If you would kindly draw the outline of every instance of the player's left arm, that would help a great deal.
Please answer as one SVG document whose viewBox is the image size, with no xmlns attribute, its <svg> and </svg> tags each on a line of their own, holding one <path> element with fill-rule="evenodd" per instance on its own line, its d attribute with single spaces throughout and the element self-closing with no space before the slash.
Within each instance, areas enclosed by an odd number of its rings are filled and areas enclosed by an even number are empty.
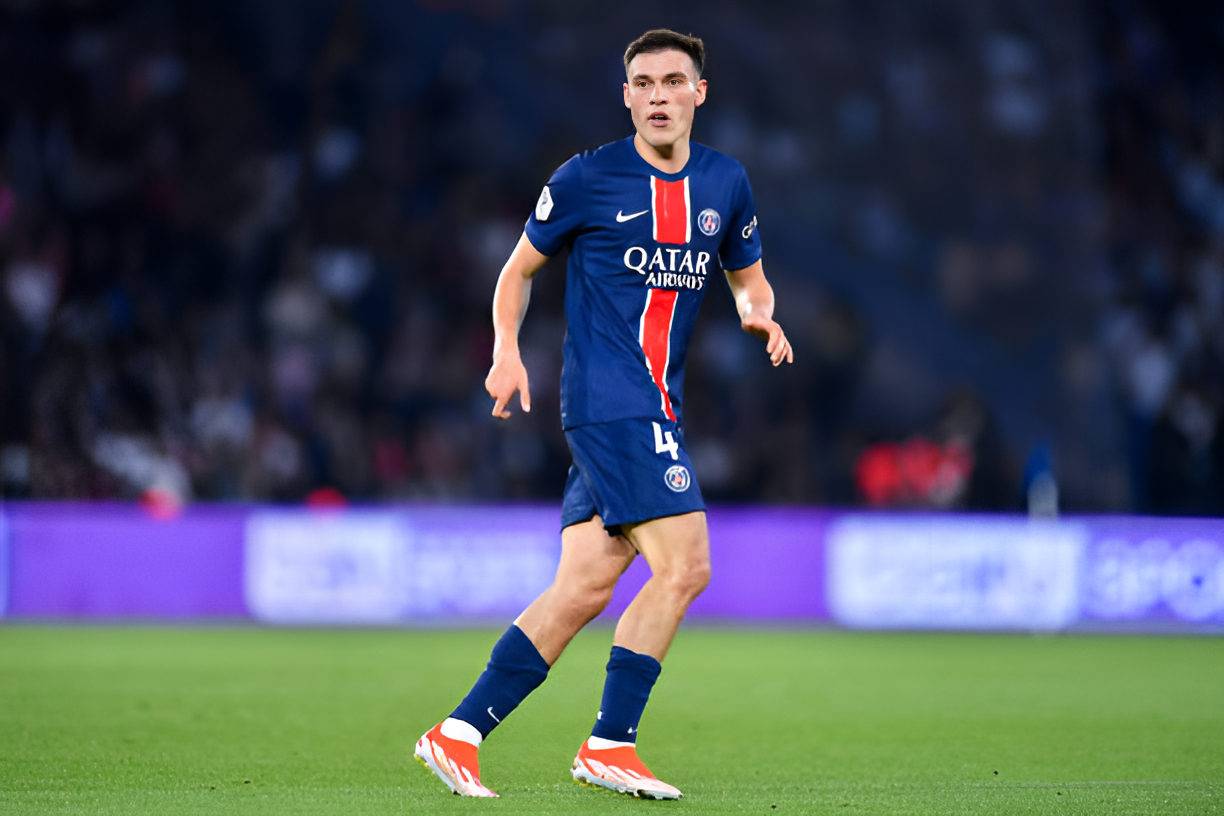
<svg viewBox="0 0 1224 816">
<path fill-rule="evenodd" d="M 780 325 L 773 320 L 775 300 L 772 288 L 764 275 L 762 262 L 758 260 L 746 268 L 725 272 L 729 284 L 733 294 L 743 330 L 766 341 L 766 350 L 774 367 L 785 361 L 793 364 L 793 350 Z"/>
</svg>

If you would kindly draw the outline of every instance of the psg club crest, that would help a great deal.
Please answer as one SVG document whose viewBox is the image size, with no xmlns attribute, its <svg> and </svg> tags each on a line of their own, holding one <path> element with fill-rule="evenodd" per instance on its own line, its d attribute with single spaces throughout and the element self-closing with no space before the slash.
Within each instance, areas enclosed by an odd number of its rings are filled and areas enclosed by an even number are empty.
<svg viewBox="0 0 1224 816">
<path fill-rule="evenodd" d="M 700 230 L 705 236 L 713 236 L 718 232 L 720 225 L 720 217 L 717 211 L 707 208 L 700 212 L 697 218 L 697 223 Z"/>
<path fill-rule="evenodd" d="M 691 483 L 691 478 L 687 469 L 682 465 L 674 465 L 667 470 L 664 477 L 665 482 L 669 489 L 678 493 L 686 491 L 689 487 Z"/>
</svg>

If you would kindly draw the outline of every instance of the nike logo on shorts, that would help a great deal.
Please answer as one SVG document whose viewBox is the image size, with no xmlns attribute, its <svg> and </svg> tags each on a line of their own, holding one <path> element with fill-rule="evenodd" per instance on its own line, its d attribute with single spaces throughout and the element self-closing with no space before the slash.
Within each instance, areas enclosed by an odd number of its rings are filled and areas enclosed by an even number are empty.
<svg viewBox="0 0 1224 816">
<path fill-rule="evenodd" d="M 647 213 L 650 210 L 644 210 L 639 212 L 627 215 L 624 215 L 622 211 L 618 211 L 616 218 L 618 223 L 623 223 L 638 217 Z"/>
</svg>

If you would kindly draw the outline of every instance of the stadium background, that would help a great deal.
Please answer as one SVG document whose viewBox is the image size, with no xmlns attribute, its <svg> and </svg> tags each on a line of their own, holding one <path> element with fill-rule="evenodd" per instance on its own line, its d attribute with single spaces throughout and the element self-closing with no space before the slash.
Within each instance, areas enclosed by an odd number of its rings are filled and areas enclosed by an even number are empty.
<svg viewBox="0 0 1224 816">
<path fill-rule="evenodd" d="M 711 91 L 694 136 L 743 160 L 755 185 L 768 268 L 799 363 L 777 372 L 738 327 L 724 287 L 713 287 L 697 330 L 688 382 L 691 451 L 704 489 L 712 501 L 1020 510 L 1035 475 L 1052 469 L 1064 510 L 1218 515 L 1224 508 L 1224 48 L 1224 12 L 1214 3 L 1076 2 L 877 2 L 608 4 L 508 0 L 160 2 L 6 0 L 0 7 L 0 440 L 5 497 L 128 500 L 156 490 L 173 501 L 296 501 L 321 500 L 556 498 L 569 462 L 556 411 L 564 281 L 560 259 L 543 271 L 522 336 L 537 410 L 505 424 L 491 421 L 482 382 L 490 356 L 489 304 L 494 279 L 543 181 L 569 154 L 630 133 L 619 93 L 622 45 L 648 25 L 672 25 L 706 38 Z M 952 466 L 951 482 L 933 489 L 930 472 Z"/>
<path fill-rule="evenodd" d="M 406 767 L 414 739 L 458 701 L 506 623 L 551 580 L 558 556 L 557 507 L 568 459 L 558 417 L 563 260 L 542 270 L 521 342 L 533 384 L 533 413 L 495 423 L 482 383 L 491 355 L 490 302 L 495 277 L 549 173 L 572 153 L 630 133 L 619 91 L 623 45 L 661 24 L 706 38 L 711 91 L 694 136 L 742 160 L 754 184 L 768 269 L 798 362 L 777 371 L 738 326 L 725 287 L 711 286 L 688 365 L 687 439 L 710 509 L 713 581 L 693 607 L 643 719 L 643 758 L 700 813 L 1221 813 L 1224 783 L 1224 542 L 1224 5 L 1136 0 L 824 0 L 820 2 L 456 0 L 0 0 L 0 811 L 11 813 L 611 812 L 639 804 L 578 789 L 565 772 L 593 717 L 614 617 L 648 574 L 640 562 L 628 571 L 603 621 L 581 633 L 543 687 L 482 748 L 483 777 L 504 799 L 454 802 L 427 772 Z"/>
</svg>

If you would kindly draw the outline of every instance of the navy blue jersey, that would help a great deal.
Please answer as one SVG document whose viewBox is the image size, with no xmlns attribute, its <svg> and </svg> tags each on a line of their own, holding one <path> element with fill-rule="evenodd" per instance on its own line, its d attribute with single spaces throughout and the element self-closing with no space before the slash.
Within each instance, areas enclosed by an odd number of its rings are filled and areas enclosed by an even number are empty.
<svg viewBox="0 0 1224 816">
<path fill-rule="evenodd" d="M 561 393 L 562 423 L 565 428 L 632 418 L 680 420 L 685 356 L 704 289 L 720 280 L 723 269 L 738 270 L 754 264 L 761 256 L 753 198 L 743 166 L 725 155 L 693 142 L 685 169 L 672 175 L 654 168 L 638 154 L 631 137 L 573 157 L 553 173 L 524 229 L 531 244 L 548 257 L 569 246 L 566 300 L 567 330 Z"/>
</svg>

